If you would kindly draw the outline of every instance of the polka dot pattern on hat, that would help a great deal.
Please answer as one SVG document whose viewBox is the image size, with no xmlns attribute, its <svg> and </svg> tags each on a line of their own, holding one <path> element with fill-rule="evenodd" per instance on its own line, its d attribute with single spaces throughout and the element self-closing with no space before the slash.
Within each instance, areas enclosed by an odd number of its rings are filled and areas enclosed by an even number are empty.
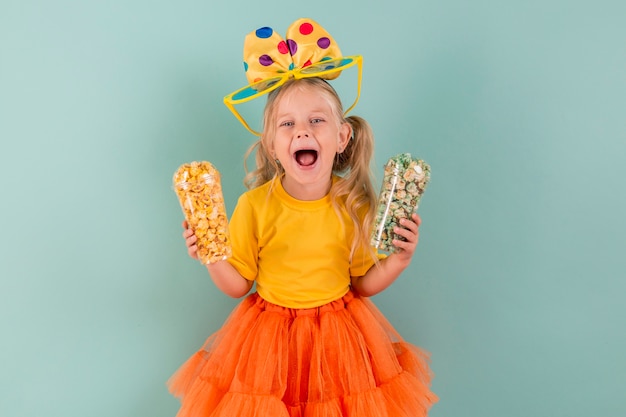
<svg viewBox="0 0 626 417">
<path fill-rule="evenodd" d="M 299 26 L 299 32 L 303 35 L 308 35 L 312 33 L 313 31 L 313 26 L 311 23 L 307 22 L 303 23 Z"/>
<path fill-rule="evenodd" d="M 289 52 L 289 47 L 288 47 L 286 42 L 284 41 L 280 41 L 277 47 L 279 53 L 284 54 L 290 53 Z"/>
<path fill-rule="evenodd" d="M 257 29 L 255 33 L 257 37 L 261 39 L 265 39 L 271 37 L 273 33 L 273 29 L 269 27 L 264 27 Z"/>
<path fill-rule="evenodd" d="M 264 54 L 259 57 L 259 63 L 263 66 L 269 66 L 274 63 L 274 62 L 270 56 Z"/>
<path fill-rule="evenodd" d="M 247 35 L 244 42 L 244 66 L 249 82 L 253 82 L 271 77 L 291 70 L 305 67 L 323 60 L 338 58 L 342 56 L 339 48 L 328 32 L 316 22 L 307 18 L 302 18 L 291 24 L 286 33 L 286 40 L 270 27 L 263 27 L 256 30 Z M 339 73 L 330 75 L 328 79 L 337 77 Z"/>
</svg>

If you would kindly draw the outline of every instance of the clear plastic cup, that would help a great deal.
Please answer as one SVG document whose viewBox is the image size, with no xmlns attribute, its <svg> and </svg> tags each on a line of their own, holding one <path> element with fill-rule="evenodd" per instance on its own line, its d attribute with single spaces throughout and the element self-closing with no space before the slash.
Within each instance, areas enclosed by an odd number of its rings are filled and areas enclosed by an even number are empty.
<svg viewBox="0 0 626 417">
<path fill-rule="evenodd" d="M 390 158 L 384 167 L 384 175 L 378 201 L 377 210 L 371 237 L 371 246 L 387 252 L 393 252 L 397 249 L 392 243 L 392 239 L 404 239 L 392 231 L 397 226 L 402 218 L 410 218 L 417 209 L 421 198 L 430 180 L 430 166 L 424 161 L 413 157 L 408 153 L 403 153 Z"/>
<path fill-rule="evenodd" d="M 198 162 L 194 161 L 180 166 L 173 176 L 173 186 L 178 198 L 189 228 L 193 229 L 197 238 L 198 256 L 199 261 L 204 264 L 212 263 L 229 258 L 232 254 L 226 210 L 221 186 L 220 175 L 213 165 L 205 161 Z"/>
</svg>

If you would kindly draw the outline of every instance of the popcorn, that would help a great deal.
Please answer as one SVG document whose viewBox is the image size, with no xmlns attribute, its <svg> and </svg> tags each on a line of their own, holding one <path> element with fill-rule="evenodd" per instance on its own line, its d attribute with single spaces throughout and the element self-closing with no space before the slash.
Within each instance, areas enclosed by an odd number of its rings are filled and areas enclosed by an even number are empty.
<svg viewBox="0 0 626 417">
<path fill-rule="evenodd" d="M 173 184 L 186 220 L 198 239 L 197 243 L 199 260 L 204 264 L 212 263 L 229 258 L 232 254 L 227 218 L 220 180 L 220 173 L 208 162 L 204 161 L 198 162 L 194 161 L 180 166 L 173 176 Z"/>
<path fill-rule="evenodd" d="M 390 158 L 384 168 L 384 176 L 378 201 L 378 206 L 371 238 L 371 246 L 386 251 L 393 252 L 397 249 L 392 243 L 392 239 L 405 239 L 393 232 L 393 227 L 399 226 L 401 218 L 410 218 L 413 212 L 417 210 L 421 197 L 425 190 L 430 179 L 430 166 L 422 160 L 414 158 L 408 153 L 403 153 Z"/>
</svg>

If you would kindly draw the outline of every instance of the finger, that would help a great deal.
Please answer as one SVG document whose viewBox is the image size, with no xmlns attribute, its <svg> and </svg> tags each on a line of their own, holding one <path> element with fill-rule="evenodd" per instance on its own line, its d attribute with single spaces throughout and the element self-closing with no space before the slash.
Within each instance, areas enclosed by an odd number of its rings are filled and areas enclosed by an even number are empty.
<svg viewBox="0 0 626 417">
<path fill-rule="evenodd" d="M 413 213 L 412 218 L 414 222 L 415 222 L 418 227 L 421 225 L 421 218 L 417 213 Z"/>
<path fill-rule="evenodd" d="M 400 236 L 409 241 L 411 240 L 411 239 L 414 234 L 413 232 L 403 227 L 397 226 L 395 226 L 393 230 L 396 235 Z M 401 241 L 403 239 L 397 239 Z"/>
<path fill-rule="evenodd" d="M 182 228 L 184 229 L 188 229 L 189 228 L 187 220 L 183 220 L 182 224 Z"/>
<path fill-rule="evenodd" d="M 187 239 L 192 236 L 194 236 L 194 231 L 191 229 L 185 229 L 182 234 L 182 236 L 186 239 Z"/>
<path fill-rule="evenodd" d="M 415 249 L 415 244 L 410 242 L 397 239 L 394 239 L 392 242 L 398 252 L 409 254 L 409 255 L 413 253 Z"/>
<path fill-rule="evenodd" d="M 419 227 L 417 223 L 408 219 L 400 219 L 400 226 L 396 226 L 393 231 L 400 236 L 404 237 L 407 241 L 412 242 L 417 242 L 419 235 Z"/>
<path fill-rule="evenodd" d="M 194 234 L 190 235 L 192 236 L 187 237 L 185 241 L 187 247 L 195 246 L 197 242 L 197 236 Z"/>
<path fill-rule="evenodd" d="M 417 223 L 411 220 L 404 218 L 402 220 L 401 218 L 399 223 L 403 228 L 408 230 L 415 234 L 418 230 L 418 226 L 419 227 Z"/>
</svg>

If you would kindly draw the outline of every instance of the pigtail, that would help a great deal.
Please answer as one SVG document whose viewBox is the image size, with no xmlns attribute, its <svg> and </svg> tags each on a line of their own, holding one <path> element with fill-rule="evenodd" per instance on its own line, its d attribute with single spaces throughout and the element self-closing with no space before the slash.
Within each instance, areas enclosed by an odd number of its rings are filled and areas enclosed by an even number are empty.
<svg viewBox="0 0 626 417">
<path fill-rule="evenodd" d="M 372 129 L 365 119 L 358 116 L 350 116 L 345 119 L 351 126 L 353 134 L 345 150 L 337 156 L 334 166 L 335 172 L 343 177 L 331 190 L 331 197 L 333 202 L 343 200 L 345 201 L 345 207 L 353 223 L 356 233 L 351 250 L 353 254 L 358 247 L 369 248 L 370 235 L 375 213 L 376 195 L 372 182 L 371 161 L 373 155 L 374 139 Z M 374 256 L 373 250 L 369 252 Z"/>
</svg>

